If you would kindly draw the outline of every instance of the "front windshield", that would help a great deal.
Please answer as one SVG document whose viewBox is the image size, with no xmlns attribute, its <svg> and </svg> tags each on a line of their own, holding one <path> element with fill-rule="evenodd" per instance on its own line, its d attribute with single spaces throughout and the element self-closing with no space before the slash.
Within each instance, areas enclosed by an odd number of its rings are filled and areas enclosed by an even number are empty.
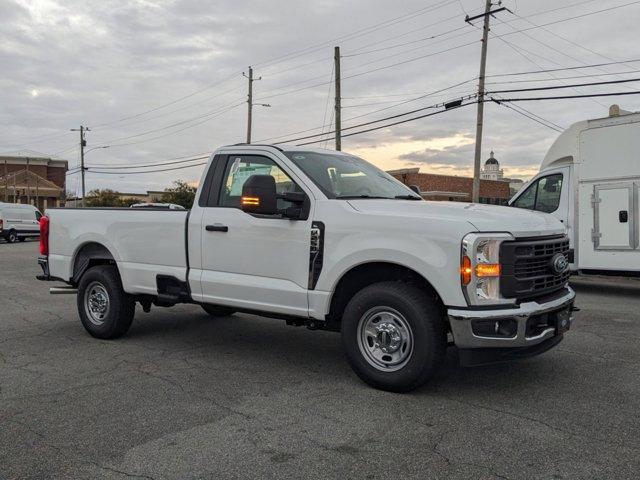
<svg viewBox="0 0 640 480">
<path fill-rule="evenodd" d="M 362 159 L 348 154 L 337 154 L 300 151 L 298 152 L 285 152 L 286 156 L 298 166 L 323 192 L 329 198 L 347 199 L 354 198 L 377 198 L 422 200 L 420 196 L 390 175 Z"/>
</svg>

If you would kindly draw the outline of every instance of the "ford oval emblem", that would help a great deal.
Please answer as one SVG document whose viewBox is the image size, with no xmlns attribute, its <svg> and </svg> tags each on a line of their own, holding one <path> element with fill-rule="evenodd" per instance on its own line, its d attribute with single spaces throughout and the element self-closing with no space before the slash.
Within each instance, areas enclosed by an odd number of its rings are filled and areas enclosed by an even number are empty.
<svg viewBox="0 0 640 480">
<path fill-rule="evenodd" d="M 550 264 L 551 269 L 555 275 L 559 275 L 565 272 L 568 267 L 568 262 L 564 254 L 558 253 L 552 257 Z"/>
</svg>

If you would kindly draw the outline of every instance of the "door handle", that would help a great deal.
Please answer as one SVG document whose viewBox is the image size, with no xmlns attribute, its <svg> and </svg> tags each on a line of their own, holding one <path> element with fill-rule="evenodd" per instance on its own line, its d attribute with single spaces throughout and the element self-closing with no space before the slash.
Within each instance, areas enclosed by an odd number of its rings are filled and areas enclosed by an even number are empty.
<svg viewBox="0 0 640 480">
<path fill-rule="evenodd" d="M 621 223 L 627 223 L 628 221 L 628 211 L 624 210 L 620 211 L 619 212 L 619 216 L 618 214 L 620 224 Z"/>
<path fill-rule="evenodd" d="M 206 231 L 213 232 L 215 231 L 220 232 L 228 232 L 228 226 L 219 224 L 216 224 L 212 225 L 208 225 L 205 227 Z"/>
</svg>

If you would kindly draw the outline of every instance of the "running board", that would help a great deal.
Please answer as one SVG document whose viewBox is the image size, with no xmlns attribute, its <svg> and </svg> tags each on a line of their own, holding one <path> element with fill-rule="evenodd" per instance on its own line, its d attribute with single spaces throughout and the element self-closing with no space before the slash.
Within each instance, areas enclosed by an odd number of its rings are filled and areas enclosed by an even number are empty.
<svg viewBox="0 0 640 480">
<path fill-rule="evenodd" d="M 78 292 L 77 288 L 71 287 L 52 287 L 49 289 L 49 293 L 53 295 L 60 294 L 77 294 Z"/>
</svg>

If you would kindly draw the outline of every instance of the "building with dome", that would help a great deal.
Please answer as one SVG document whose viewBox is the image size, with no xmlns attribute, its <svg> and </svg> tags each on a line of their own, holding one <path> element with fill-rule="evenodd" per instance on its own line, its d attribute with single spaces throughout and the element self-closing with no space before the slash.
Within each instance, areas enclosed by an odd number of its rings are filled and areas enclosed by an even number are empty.
<svg viewBox="0 0 640 480">
<path fill-rule="evenodd" d="M 490 157 L 486 161 L 483 169 L 481 169 L 480 176 L 481 179 L 499 181 L 504 180 L 504 173 L 500 166 L 499 162 L 495 157 L 493 151 L 490 151 Z"/>
<path fill-rule="evenodd" d="M 491 151 L 490 156 L 486 161 L 483 169 L 481 169 L 480 178 L 484 180 L 488 180 L 508 182 L 510 191 L 510 196 L 513 196 L 522 187 L 524 183 L 521 179 L 507 178 L 504 175 L 504 171 L 500 167 L 500 162 L 496 159 L 493 151 Z"/>
</svg>

